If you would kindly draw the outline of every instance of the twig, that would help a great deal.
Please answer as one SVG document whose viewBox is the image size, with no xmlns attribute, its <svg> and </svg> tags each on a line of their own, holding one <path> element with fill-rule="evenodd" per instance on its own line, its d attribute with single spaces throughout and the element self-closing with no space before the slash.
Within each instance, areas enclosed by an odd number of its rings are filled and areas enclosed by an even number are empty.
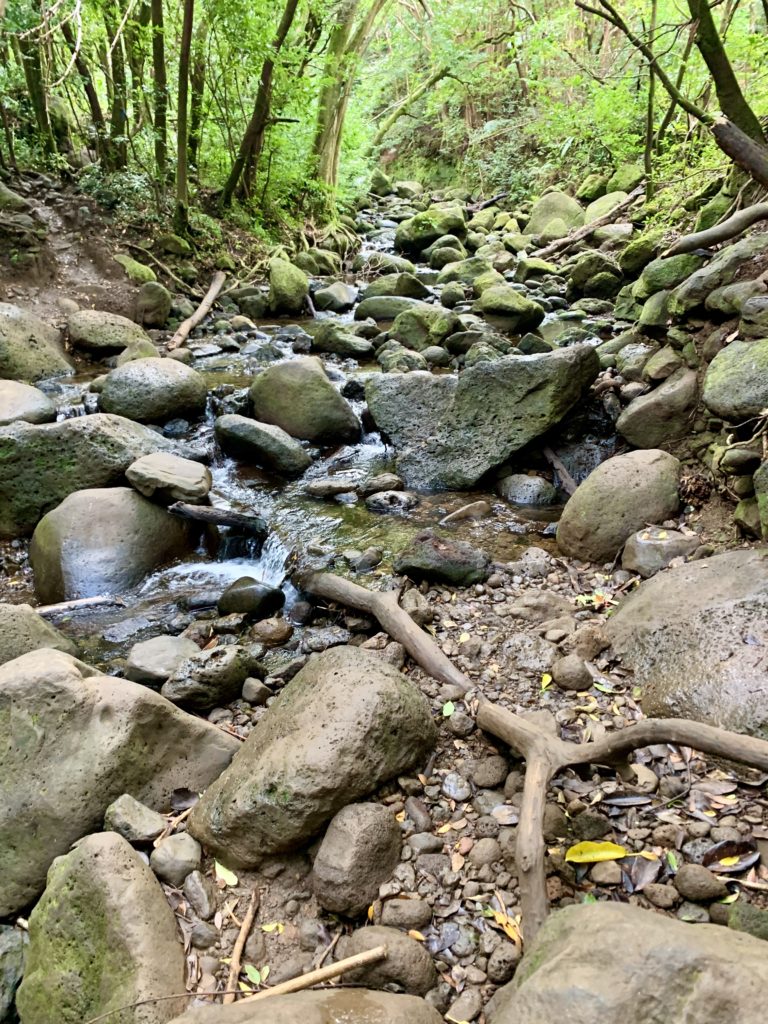
<svg viewBox="0 0 768 1024">
<path fill-rule="evenodd" d="M 562 461 L 553 450 L 547 446 L 543 446 L 542 452 L 546 459 L 557 472 L 559 477 L 562 488 L 571 496 L 576 490 L 578 486 Z"/>
<path fill-rule="evenodd" d="M 532 257 L 545 258 L 571 246 L 592 234 L 597 228 L 611 222 L 622 212 L 644 193 L 645 187 L 642 183 L 636 188 L 623 200 L 604 215 L 594 220 L 588 224 L 572 232 L 564 238 L 554 241 L 550 244 L 533 252 Z"/>
<path fill-rule="evenodd" d="M 172 350 L 181 346 L 187 338 L 193 328 L 197 326 L 208 313 L 222 288 L 227 275 L 222 271 L 218 271 L 214 276 L 208 291 L 195 312 L 181 324 L 168 344 L 168 350 Z"/>
<path fill-rule="evenodd" d="M 246 942 L 252 927 L 260 902 L 259 890 L 254 886 L 246 914 L 233 948 L 227 985 L 228 992 L 224 995 L 223 1004 L 233 1003 L 236 997 L 235 993 L 231 991 L 237 984 L 240 972 L 242 956 Z"/>
<path fill-rule="evenodd" d="M 385 959 L 388 955 L 387 946 L 379 946 L 349 957 L 280 984 L 240 1000 L 237 1005 L 249 1003 L 266 998 L 305 990 L 319 983 L 330 980 L 350 971 Z"/>
<path fill-rule="evenodd" d="M 153 847 L 157 847 L 160 843 L 172 833 L 177 826 L 187 818 L 193 809 L 193 805 L 176 816 L 169 819 L 163 831 L 153 842 Z"/>
<path fill-rule="evenodd" d="M 201 297 L 199 293 L 191 289 L 188 284 L 180 278 L 162 261 L 149 250 L 135 243 L 125 242 L 127 247 L 140 252 L 153 261 L 161 270 L 165 274 L 184 291 L 199 301 Z"/>
<path fill-rule="evenodd" d="M 122 598 L 115 596 L 104 595 L 83 598 L 46 605 L 40 606 L 35 609 L 38 615 L 44 616 L 57 614 L 66 611 L 103 605 L 115 605 L 125 607 L 125 602 Z"/>
</svg>

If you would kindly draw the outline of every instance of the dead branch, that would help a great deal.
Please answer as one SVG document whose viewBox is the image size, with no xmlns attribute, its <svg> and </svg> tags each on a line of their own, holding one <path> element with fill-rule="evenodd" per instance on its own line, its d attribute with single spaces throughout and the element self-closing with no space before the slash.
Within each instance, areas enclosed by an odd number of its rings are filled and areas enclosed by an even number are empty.
<svg viewBox="0 0 768 1024">
<path fill-rule="evenodd" d="M 259 907 L 260 897 L 258 888 L 254 887 L 244 919 L 233 948 L 227 985 L 227 991 L 223 998 L 223 1003 L 228 1004 L 234 1002 L 236 997 L 234 990 L 237 985 L 241 967 L 242 955 Z"/>
<path fill-rule="evenodd" d="M 35 610 L 38 615 L 45 616 L 59 614 L 63 612 L 104 605 L 111 605 L 124 606 L 125 602 L 121 597 L 106 595 L 76 599 L 37 607 Z"/>
<path fill-rule="evenodd" d="M 489 199 L 468 205 L 467 210 L 472 213 L 476 213 L 481 211 L 508 197 L 510 193 L 507 191 L 503 191 L 496 194 Z"/>
<path fill-rule="evenodd" d="M 764 202 L 751 206 L 739 211 L 713 227 L 684 236 L 672 245 L 662 254 L 662 258 L 668 258 L 675 255 L 691 252 L 697 249 L 710 247 L 732 239 L 760 220 L 768 219 L 768 203 Z"/>
<path fill-rule="evenodd" d="M 557 240 L 542 248 L 533 252 L 532 256 L 540 258 L 546 258 L 562 250 L 568 249 L 578 242 L 589 236 L 598 228 L 614 221 L 618 215 L 630 206 L 638 198 L 644 193 L 645 185 L 641 184 L 630 193 L 625 199 L 606 214 L 572 232 L 564 238 Z"/>
<path fill-rule="evenodd" d="M 195 312 L 181 324 L 168 344 L 168 350 L 173 350 L 181 346 L 187 338 L 194 327 L 198 325 L 210 310 L 225 282 L 226 274 L 222 271 L 218 271 L 214 276 L 208 291 Z"/>
<path fill-rule="evenodd" d="M 328 981 L 350 971 L 378 962 L 386 958 L 388 952 L 386 946 L 379 946 L 336 962 L 326 967 L 319 968 L 238 1001 L 238 1005 L 252 1002 L 274 996 L 306 990 L 322 982 Z"/>
<path fill-rule="evenodd" d="M 493 704 L 479 694 L 477 722 L 480 727 L 501 739 L 526 760 L 526 772 L 517 837 L 517 852 L 521 903 L 526 942 L 532 941 L 548 914 L 543 816 L 548 786 L 554 776 L 565 768 L 585 764 L 615 765 L 633 751 L 654 744 L 681 744 L 702 752 L 742 763 L 768 772 L 768 742 L 692 721 L 672 719 L 645 720 L 593 742 L 573 743 L 561 740 L 552 728 Z M 300 578 L 301 586 L 309 593 L 350 606 L 374 616 L 385 631 L 403 645 L 410 656 L 435 679 L 460 686 L 465 692 L 474 688 L 472 682 L 451 663 L 428 634 L 421 630 L 399 604 L 397 591 L 374 592 L 333 574 L 312 573 Z"/>
<path fill-rule="evenodd" d="M 542 450 L 543 455 L 558 475 L 562 489 L 571 495 L 577 490 L 577 484 L 564 464 L 557 454 L 549 446 L 544 446 Z"/>
<path fill-rule="evenodd" d="M 180 278 L 162 261 L 158 257 L 145 247 L 132 242 L 125 242 L 127 247 L 136 251 L 140 252 L 146 257 L 152 260 L 166 276 L 182 289 L 183 292 L 200 301 L 202 297 L 199 293 L 191 289 L 188 284 Z"/>
<path fill-rule="evenodd" d="M 230 526 L 244 531 L 262 539 L 266 538 L 268 531 L 267 525 L 263 517 L 207 506 L 201 506 L 184 503 L 179 501 L 169 506 L 167 511 L 176 516 L 218 526 Z"/>
</svg>

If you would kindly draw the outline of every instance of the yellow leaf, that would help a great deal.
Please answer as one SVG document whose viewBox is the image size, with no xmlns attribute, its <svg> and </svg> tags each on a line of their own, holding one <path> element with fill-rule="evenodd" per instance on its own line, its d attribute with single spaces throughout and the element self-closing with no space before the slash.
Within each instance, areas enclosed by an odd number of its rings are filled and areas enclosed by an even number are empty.
<svg viewBox="0 0 768 1024">
<path fill-rule="evenodd" d="M 395 815 L 395 819 L 399 822 L 403 822 L 405 819 L 406 815 L 405 811 L 401 811 Z"/>
<path fill-rule="evenodd" d="M 367 913 L 367 917 L 369 921 L 373 921 L 375 912 L 374 909 L 374 905 L 369 905 Z"/>
<path fill-rule="evenodd" d="M 215 874 L 217 879 L 223 881 L 228 886 L 234 886 L 238 884 L 238 877 L 231 871 L 222 865 L 217 861 L 215 861 Z"/>
<path fill-rule="evenodd" d="M 426 776 L 422 774 L 418 774 L 417 777 L 420 783 L 424 786 L 428 785 L 428 780 Z"/>
<path fill-rule="evenodd" d="M 459 636 L 458 643 L 463 644 L 470 640 L 470 634 L 465 632 Z"/>
<path fill-rule="evenodd" d="M 441 826 L 437 830 L 437 834 L 440 835 L 444 834 L 451 830 L 453 824 L 449 822 Z"/>
<path fill-rule="evenodd" d="M 618 859 L 628 856 L 627 849 L 611 842 L 597 842 L 585 841 L 570 847 L 567 851 L 565 857 L 566 861 L 574 863 L 589 864 Z"/>
<path fill-rule="evenodd" d="M 636 855 L 650 861 L 655 861 L 659 859 L 658 855 L 652 851 L 648 850 L 641 850 Z"/>
<path fill-rule="evenodd" d="M 729 856 L 721 858 L 718 862 L 719 864 L 725 867 L 733 866 L 738 863 L 740 858 L 737 856 Z"/>
<path fill-rule="evenodd" d="M 458 853 L 454 853 L 451 858 L 451 870 L 454 872 L 459 872 L 463 868 L 465 863 L 465 859 L 462 855 Z"/>
<path fill-rule="evenodd" d="M 552 676 L 548 673 L 544 673 L 541 678 L 541 690 L 543 691 L 547 689 L 551 685 L 552 681 Z"/>
<path fill-rule="evenodd" d="M 668 534 L 666 530 L 661 530 L 657 535 L 658 540 L 659 539 L 666 539 L 668 538 Z"/>
<path fill-rule="evenodd" d="M 420 932 L 414 929 L 412 929 L 407 932 L 408 936 L 409 936 L 417 941 L 422 942 L 426 941 L 425 936 Z"/>
<path fill-rule="evenodd" d="M 266 933 L 273 933 L 282 934 L 285 928 L 284 924 L 277 922 L 273 922 L 261 925 L 261 930 Z"/>
</svg>

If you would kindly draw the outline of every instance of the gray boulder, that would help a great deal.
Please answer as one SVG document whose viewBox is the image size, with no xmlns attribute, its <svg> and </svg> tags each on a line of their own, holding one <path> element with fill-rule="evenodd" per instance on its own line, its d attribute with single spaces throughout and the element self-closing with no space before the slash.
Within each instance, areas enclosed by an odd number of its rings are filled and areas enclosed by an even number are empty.
<svg viewBox="0 0 768 1024">
<path fill-rule="evenodd" d="M 378 895 L 379 886 L 387 880 L 399 861 L 401 848 L 401 833 L 392 811 L 380 804 L 373 803 L 349 804 L 336 814 L 329 825 L 314 861 L 312 877 L 312 888 L 319 903 L 326 910 L 354 917 L 365 911 Z"/>
<path fill-rule="evenodd" d="M 497 284 L 483 290 L 472 309 L 485 315 L 491 323 L 510 333 L 519 334 L 536 329 L 545 317 L 544 309 L 537 303 L 508 284 Z"/>
<path fill-rule="evenodd" d="M 0 378 L 30 383 L 73 373 L 73 368 L 66 357 L 60 344 L 60 332 L 29 312 L 9 303 L 0 303 Z"/>
<path fill-rule="evenodd" d="M 143 455 L 158 451 L 176 452 L 176 445 L 150 429 L 118 416 L 95 414 L 42 425 L 19 423 L 0 429 L 0 494 L 4 495 L 0 507 L 0 537 L 12 537 L 31 532 L 44 513 L 59 504 L 67 495 L 81 488 L 106 487 L 121 482 L 128 467 Z"/>
<path fill-rule="evenodd" d="M 225 452 L 236 457 L 254 461 L 287 476 L 299 476 L 311 465 L 312 459 L 299 442 L 279 426 L 267 423 L 261 423 L 248 417 L 235 414 L 226 414 L 216 419 L 214 427 L 217 440 Z"/>
<path fill-rule="evenodd" d="M 104 831 L 115 831 L 130 843 L 150 843 L 164 832 L 168 821 L 164 815 L 148 807 L 128 794 L 122 794 L 106 808 L 104 819 Z"/>
<path fill-rule="evenodd" d="M 375 280 L 366 286 L 361 295 L 362 300 L 380 296 L 400 296 L 420 300 L 427 299 L 430 295 L 429 288 L 425 285 L 412 273 L 389 273 Z"/>
<path fill-rule="evenodd" d="M 46 603 L 104 594 L 119 594 L 141 582 L 147 575 L 176 558 L 194 551 L 200 532 L 195 524 L 171 515 L 130 488 L 106 488 L 76 491 L 42 519 L 35 529 L 29 555 L 35 578 L 36 594 Z"/>
<path fill-rule="evenodd" d="M 265 423 L 276 425 L 295 438 L 328 444 L 358 440 L 361 430 L 360 423 L 351 407 L 328 379 L 321 361 L 316 356 L 292 360 L 269 367 L 257 376 L 250 390 L 256 418 Z"/>
<path fill-rule="evenodd" d="M 24 930 L 8 925 L 0 925 L 0 1020 L 7 1024 L 13 1024 L 17 1018 L 13 1010 L 16 991 L 23 975 L 28 942 L 28 935 Z"/>
<path fill-rule="evenodd" d="M 401 313 L 407 310 L 416 309 L 431 308 L 433 307 L 419 299 L 396 295 L 378 295 L 364 298 L 356 308 L 354 316 L 355 320 L 363 320 L 370 318 L 378 322 L 385 321 L 392 321 Z"/>
<path fill-rule="evenodd" d="M 702 398 L 705 405 L 713 412 L 731 422 L 736 423 L 760 415 L 768 406 L 768 338 L 756 341 L 733 341 L 719 352 L 711 362 L 705 375 Z"/>
<path fill-rule="evenodd" d="M 444 582 L 459 586 L 465 586 L 486 580 L 489 572 L 489 560 L 486 554 L 465 541 L 461 541 L 427 530 L 415 536 L 397 556 L 393 563 L 394 571 L 414 579 Z"/>
<path fill-rule="evenodd" d="M 189 831 L 220 859 L 232 865 L 254 865 L 269 853 L 297 848 L 318 832 L 341 807 L 371 792 L 377 786 L 419 764 L 435 743 L 436 733 L 427 702 L 413 682 L 371 652 L 343 645 L 312 656 L 305 666 L 281 692 L 245 741 L 233 765 L 205 792 L 189 818 Z"/>
<path fill-rule="evenodd" d="M 44 619 L 28 604 L 14 604 L 0 603 L 0 665 L 12 660 L 28 652 L 42 648 L 51 648 L 71 654 L 76 654 L 76 646 Z"/>
<path fill-rule="evenodd" d="M 508 502 L 521 505 L 546 506 L 554 504 L 557 499 L 557 490 L 552 483 L 539 476 L 517 473 L 508 475 L 499 479 L 496 486 L 497 492 Z"/>
<path fill-rule="evenodd" d="M 136 298 L 135 311 L 136 322 L 144 326 L 155 328 L 160 328 L 164 327 L 170 315 L 173 298 L 170 292 L 159 282 L 145 282 L 140 288 Z"/>
<path fill-rule="evenodd" d="M 133 681 L 149 685 L 160 686 L 170 678 L 182 663 L 199 652 L 198 646 L 191 638 L 180 636 L 160 635 L 138 643 L 131 648 L 127 659 L 126 676 Z"/>
<path fill-rule="evenodd" d="M 656 389 L 635 399 L 623 410 L 616 423 L 616 430 L 637 448 L 657 448 L 681 438 L 689 432 L 691 419 L 696 410 L 698 390 L 697 375 L 695 371 L 681 367 L 669 377 Z"/>
<path fill-rule="evenodd" d="M 7 380 L 0 380 L 0 426 L 5 426 L 19 420 L 35 424 L 50 422 L 56 419 L 56 407 L 46 394 L 37 388 L 20 382 Z"/>
<path fill-rule="evenodd" d="M 0 667 L 0 718 L 5 734 L 14 738 L 0 749 L 0 786 L 5 798 L 0 803 L 0 872 L 4 881 L 0 893 L 0 918 L 19 911 L 42 892 L 46 871 L 55 857 L 67 852 L 73 842 L 101 826 L 107 806 L 126 791 L 153 808 L 165 808 L 175 788 L 204 789 L 224 770 L 240 743 L 209 723 L 185 713 L 145 686 L 103 675 L 63 652 L 46 649 L 26 654 Z"/>
<path fill-rule="evenodd" d="M 141 457 L 130 465 L 126 472 L 127 479 L 138 492 L 148 498 L 153 498 L 166 504 L 178 501 L 194 504 L 204 502 L 212 486 L 212 477 L 209 469 L 197 462 L 164 452 L 157 452 Z"/>
<path fill-rule="evenodd" d="M 171 995 L 184 991 L 185 959 L 174 916 L 155 877 L 136 851 L 115 832 L 88 835 L 72 852 L 58 858 L 51 867 L 45 894 L 30 916 L 30 939 L 27 966 L 17 998 L 20 1017 L 25 1024 L 78 1024 L 140 1000 Z M 184 1000 L 161 999 L 144 1005 L 130 1016 L 144 1024 L 163 1024 L 184 1008 Z"/>
<path fill-rule="evenodd" d="M 500 358 L 494 362 L 479 363 L 458 376 L 417 372 L 404 375 L 371 375 L 366 384 L 366 399 L 375 422 L 396 447 L 398 471 L 409 487 L 469 488 L 489 470 L 505 461 L 513 453 L 557 424 L 580 398 L 599 373 L 599 359 L 591 347 L 575 346 L 549 354 Z"/>
<path fill-rule="evenodd" d="M 696 271 L 675 290 L 669 305 L 670 311 L 673 315 L 682 316 L 692 309 L 703 304 L 712 291 L 733 281 L 742 266 L 768 249 L 768 233 L 758 233 L 746 237 L 724 248 L 702 268 Z"/>
<path fill-rule="evenodd" d="M 358 297 L 358 289 L 341 281 L 331 283 L 325 287 L 316 291 L 313 296 L 313 303 L 318 310 L 327 310 L 338 313 L 342 313 L 352 309 Z"/>
<path fill-rule="evenodd" d="M 281 258 L 273 258 L 269 264 L 269 308 L 273 313 L 300 314 L 306 303 L 309 291 L 309 285 L 307 276 L 300 268 Z"/>
<path fill-rule="evenodd" d="M 764 735 L 768 724 L 768 669 L 760 655 L 768 643 L 768 563 L 765 548 L 735 550 L 675 567 L 641 584 L 606 623 L 606 632 L 615 650 L 634 671 L 637 683 L 643 687 L 643 710 L 654 717 L 686 717 L 733 730 Z"/>
<path fill-rule="evenodd" d="M 581 226 L 584 222 L 584 211 L 576 200 L 562 192 L 553 190 L 544 195 L 534 203 L 529 219 L 523 230 L 526 235 L 541 235 L 551 228 L 553 222 L 560 222 L 565 230 L 560 229 L 559 237 L 563 237 L 573 228 Z"/>
<path fill-rule="evenodd" d="M 150 341 L 149 337 L 140 325 L 125 317 L 104 311 L 82 309 L 70 315 L 67 322 L 68 337 L 72 346 L 98 356 L 106 356 Z"/>
<path fill-rule="evenodd" d="M 139 422 L 154 423 L 189 414 L 197 414 L 205 410 L 207 394 L 205 378 L 199 373 L 175 359 L 159 358 L 139 358 L 126 363 L 109 372 L 105 380 L 100 395 L 100 403 L 103 410 Z"/>
<path fill-rule="evenodd" d="M 173 1024 L 342 1024 L 442 1024 L 443 1019 L 439 1013 L 421 998 L 361 988 L 328 988 L 275 997 L 251 1004 L 234 1003 L 228 1006 L 209 1006 L 190 1009 L 180 1017 L 174 1018 Z"/>
<path fill-rule="evenodd" d="M 161 694 L 170 701 L 199 709 L 207 710 L 235 699 L 239 696 L 244 682 L 254 669 L 254 660 L 247 649 L 238 645 L 221 645 L 208 650 L 199 650 L 177 666 L 172 674 L 162 687 Z"/>
<path fill-rule="evenodd" d="M 627 540 L 622 555 L 622 568 L 648 578 L 667 566 L 675 559 L 683 558 L 689 555 L 700 545 L 701 541 L 697 534 L 664 529 L 657 527 L 649 527 L 634 534 Z"/>
<path fill-rule="evenodd" d="M 388 953 L 386 959 L 349 973 L 347 977 L 349 981 L 363 984 L 375 988 L 384 988 L 393 984 L 411 994 L 424 995 L 437 984 L 438 978 L 432 959 L 425 947 L 413 938 L 394 928 L 383 926 L 372 926 L 359 929 L 339 943 L 339 955 L 345 958 L 384 945 Z"/>
<path fill-rule="evenodd" d="M 488 1024 L 536 1024 L 559 1020 L 574 1024 L 594 1024 L 599 1021 L 620 1021 L 624 1024 L 687 1024 L 694 1021 L 709 1024 L 762 1024 L 765 1012 L 763 995 L 768 979 L 765 942 L 745 934 L 728 932 L 726 938 L 721 927 L 709 924 L 693 925 L 615 901 L 559 909 L 549 916 L 518 969 L 513 981 L 498 991 L 485 1010 Z"/>
</svg>

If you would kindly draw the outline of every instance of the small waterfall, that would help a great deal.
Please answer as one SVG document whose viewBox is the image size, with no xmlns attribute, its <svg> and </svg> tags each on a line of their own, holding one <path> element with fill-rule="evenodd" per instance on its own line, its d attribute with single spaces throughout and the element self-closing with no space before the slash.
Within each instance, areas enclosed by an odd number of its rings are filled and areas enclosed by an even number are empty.
<svg viewBox="0 0 768 1024">
<path fill-rule="evenodd" d="M 253 575 L 266 585 L 274 587 L 281 587 L 287 575 L 286 564 L 290 552 L 277 533 L 271 532 L 264 543 L 260 557 L 254 564 L 252 568 Z"/>
</svg>

